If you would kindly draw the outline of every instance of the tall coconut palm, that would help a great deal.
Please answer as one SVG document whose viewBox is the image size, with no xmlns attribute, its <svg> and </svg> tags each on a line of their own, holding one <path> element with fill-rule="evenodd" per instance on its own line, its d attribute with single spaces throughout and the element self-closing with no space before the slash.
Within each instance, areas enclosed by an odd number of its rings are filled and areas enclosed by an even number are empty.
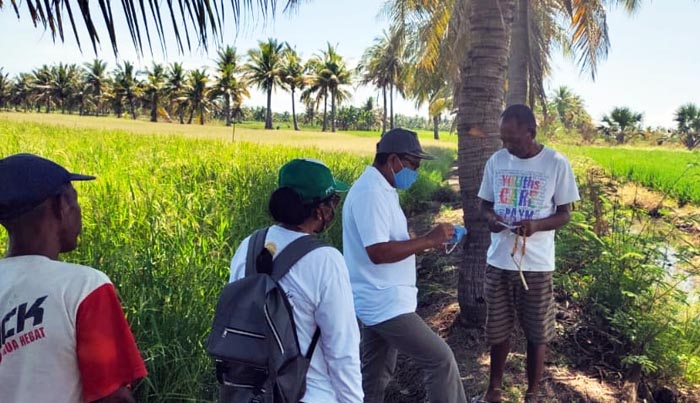
<svg viewBox="0 0 700 403">
<path fill-rule="evenodd" d="M 238 77 L 237 70 L 240 62 L 235 47 L 227 46 L 218 51 L 218 57 L 216 61 L 217 71 L 217 76 L 214 87 L 214 96 L 224 98 L 224 110 L 226 126 L 231 126 L 232 122 L 232 107 L 241 103 L 244 96 L 249 96 L 245 83 Z"/>
<path fill-rule="evenodd" d="M 114 90 L 118 95 L 127 105 L 129 109 L 129 112 L 134 120 L 137 118 L 136 111 L 136 104 L 142 93 L 141 84 L 136 76 L 136 72 L 134 66 L 131 62 L 126 61 L 119 65 L 114 73 Z"/>
<path fill-rule="evenodd" d="M 81 79 L 80 71 L 77 65 L 73 64 L 67 64 L 59 63 L 59 64 L 51 68 L 51 80 L 49 90 L 52 94 L 53 99 L 57 101 L 62 113 L 65 113 L 67 107 L 69 111 L 72 109 L 70 103 L 72 99 L 76 94 L 80 85 Z"/>
<path fill-rule="evenodd" d="M 184 118 L 187 98 L 186 93 L 188 86 L 187 74 L 181 63 L 174 62 L 170 65 L 167 72 L 166 91 L 170 106 L 177 114 L 180 124 L 184 124 Z"/>
<path fill-rule="evenodd" d="M 387 87 L 389 91 L 389 128 L 394 129 L 393 97 L 395 88 L 401 95 L 405 95 L 407 62 L 405 58 L 405 38 L 402 31 L 394 30 L 389 33 L 385 31 L 382 37 L 375 38 L 375 44 L 366 50 L 358 67 L 358 71 L 362 73 L 362 84 L 372 84 L 382 91 L 384 114 L 383 133 L 386 129 L 387 102 L 386 97 Z"/>
<path fill-rule="evenodd" d="M 102 110 L 105 96 L 109 90 L 109 80 L 107 74 L 107 63 L 99 59 L 95 59 L 90 63 L 84 63 L 85 81 L 88 85 L 89 92 L 93 99 L 96 106 L 94 114 L 99 115 Z"/>
<path fill-rule="evenodd" d="M 581 69 L 595 77 L 598 65 L 606 56 L 610 47 L 606 19 L 606 7 L 612 5 L 622 5 L 631 14 L 643 3 L 639 0 L 599 0 L 581 1 L 559 0 L 516 0 L 515 22 L 512 29 L 507 86 L 507 104 L 529 102 L 532 107 L 537 99 L 545 106 L 544 80 L 550 72 L 550 60 L 554 50 L 560 47 L 577 62 Z M 390 19 L 395 22 L 394 29 L 408 34 L 412 39 L 409 46 L 419 66 L 434 68 L 447 65 L 451 78 L 457 82 L 459 78 L 455 68 L 455 61 L 463 60 L 468 45 L 470 28 L 468 19 L 471 2 L 467 0 L 448 0 L 437 2 L 416 2 L 408 0 L 392 0 L 386 9 Z"/>
<path fill-rule="evenodd" d="M 11 95 L 12 103 L 15 105 L 19 106 L 26 112 L 33 108 L 34 76 L 29 73 L 21 73 L 15 77 L 12 87 Z"/>
<path fill-rule="evenodd" d="M 249 62 L 245 66 L 248 80 L 255 85 L 261 90 L 265 91 L 267 95 L 267 106 L 265 122 L 265 129 L 272 129 L 272 112 L 271 105 L 272 93 L 276 87 L 282 87 L 284 84 L 281 79 L 281 72 L 283 56 L 284 43 L 279 42 L 275 39 L 270 38 L 267 42 L 259 42 L 259 47 L 248 51 Z"/>
<path fill-rule="evenodd" d="M 246 82 L 237 76 L 234 65 L 225 65 L 219 69 L 217 76 L 212 89 L 212 96 L 215 98 L 223 98 L 224 102 L 224 112 L 227 126 L 231 126 L 234 116 L 240 113 L 242 103 L 244 98 L 250 97 Z"/>
<path fill-rule="evenodd" d="M 146 70 L 146 81 L 144 84 L 144 92 L 145 98 L 151 109 L 150 116 L 150 122 L 158 122 L 158 111 L 161 105 L 166 89 L 166 80 L 167 78 L 166 71 L 163 65 L 154 62 L 150 70 Z"/>
<path fill-rule="evenodd" d="M 442 115 L 445 111 L 450 110 L 453 103 L 452 89 L 444 75 L 444 73 L 438 70 L 428 71 L 423 68 L 418 68 L 411 74 L 415 77 L 411 82 L 409 91 L 416 103 L 416 107 L 420 108 L 427 103 L 429 115 L 433 122 L 433 129 L 434 139 L 439 140 L 439 122 Z"/>
<path fill-rule="evenodd" d="M 51 91 L 52 85 L 52 75 L 51 68 L 47 65 L 42 65 L 41 67 L 32 71 L 33 79 L 32 87 L 33 97 L 36 103 L 38 113 L 43 104 L 45 108 L 45 113 L 49 113 L 54 102 L 53 99 L 53 92 Z"/>
<path fill-rule="evenodd" d="M 328 87 L 327 77 L 323 73 L 323 62 L 321 56 L 315 55 L 307 62 L 305 67 L 306 73 L 306 87 L 301 94 L 301 100 L 307 107 L 307 116 L 313 119 L 315 113 L 322 101 L 324 106 L 323 110 L 322 127 L 323 132 L 327 131 L 327 109 Z"/>
<path fill-rule="evenodd" d="M 478 208 L 478 192 L 486 160 L 501 147 L 497 119 L 503 109 L 505 92 L 505 80 L 509 54 L 509 41 L 514 9 L 514 0 L 472 0 L 467 5 L 470 44 L 468 56 L 462 63 L 461 86 L 458 93 L 459 112 L 457 116 L 459 172 L 459 179 L 465 222 L 470 228 L 469 253 L 464 254 L 464 266 L 459 278 L 459 299 L 462 321 L 467 325 L 480 326 L 485 322 L 484 278 L 486 263 L 486 252 L 490 244 L 490 234 Z"/>
<path fill-rule="evenodd" d="M 555 89 L 551 104 L 556 115 L 565 128 L 570 129 L 580 129 L 585 125 L 587 126 L 592 124 L 592 120 L 585 108 L 584 103 L 581 97 L 575 94 L 567 86 L 562 86 Z"/>
<path fill-rule="evenodd" d="M 209 112 L 211 105 L 211 98 L 210 100 L 211 90 L 208 83 L 210 81 L 205 69 L 196 69 L 189 72 L 188 85 L 186 89 L 185 94 L 190 111 L 188 122 L 188 125 L 192 123 L 195 113 L 199 116 L 200 125 L 204 125 L 207 113 Z"/>
<path fill-rule="evenodd" d="M 685 146 L 690 150 L 700 145 L 700 109 L 696 104 L 691 103 L 680 106 L 675 113 L 674 119 L 677 123 L 677 129 Z"/>
<path fill-rule="evenodd" d="M 628 137 L 638 131 L 643 118 L 643 114 L 633 111 L 627 107 L 615 107 L 610 113 L 602 118 L 602 122 L 608 125 L 603 127 L 603 131 L 607 134 L 615 137 L 617 144 L 624 144 L 630 138 Z"/>
<path fill-rule="evenodd" d="M 303 89 L 305 85 L 304 66 L 301 61 L 301 58 L 295 50 L 288 46 L 284 53 L 281 71 L 281 78 L 286 87 L 291 92 L 292 106 L 292 114 L 294 130 L 299 132 L 295 106 L 295 91 L 298 89 Z"/>
<path fill-rule="evenodd" d="M 0 109 L 4 109 L 10 100 L 11 95 L 12 91 L 12 82 L 9 77 L 9 73 L 4 73 L 3 68 L 0 68 Z"/>
<path fill-rule="evenodd" d="M 352 73 L 348 68 L 342 56 L 338 54 L 335 48 L 328 42 L 327 48 L 323 53 L 323 67 L 321 74 L 328 86 L 328 91 L 331 96 L 331 131 L 336 132 L 336 122 L 335 118 L 337 105 L 343 102 L 349 98 L 351 94 L 343 87 L 351 84 L 352 80 Z"/>
<path fill-rule="evenodd" d="M 350 94 L 344 87 L 352 83 L 352 72 L 348 69 L 346 64 L 341 55 L 339 55 L 334 47 L 329 42 L 326 49 L 322 51 L 321 55 L 314 56 L 308 63 L 309 75 L 309 85 L 302 95 L 302 98 L 307 99 L 316 94 L 317 106 L 322 99 L 324 103 L 324 114 L 322 131 L 327 131 L 328 127 L 327 120 L 327 111 L 328 97 L 330 94 L 331 100 L 331 131 L 335 133 L 336 127 L 335 117 L 336 111 L 336 106 L 349 98 Z"/>
</svg>

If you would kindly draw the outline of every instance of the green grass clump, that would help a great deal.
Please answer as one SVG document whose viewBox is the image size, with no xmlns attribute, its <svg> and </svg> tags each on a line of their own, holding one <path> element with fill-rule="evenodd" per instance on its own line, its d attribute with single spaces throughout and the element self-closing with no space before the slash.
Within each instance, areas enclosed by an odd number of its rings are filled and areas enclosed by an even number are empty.
<svg viewBox="0 0 700 403">
<path fill-rule="evenodd" d="M 149 376 L 137 391 L 140 402 L 215 401 L 216 389 L 211 360 L 205 355 L 204 347 L 218 294 L 228 279 L 230 258 L 241 240 L 254 230 L 271 222 L 266 210 L 268 198 L 275 186 L 279 167 L 291 159 L 299 157 L 317 158 L 325 162 L 339 179 L 351 184 L 370 162 L 370 158 L 351 153 L 327 152 L 317 149 L 299 149 L 278 145 L 273 146 L 187 138 L 180 136 L 154 136 L 6 121 L 0 128 L 0 156 L 21 152 L 30 152 L 52 159 L 73 171 L 98 176 L 96 181 L 76 184 L 83 213 L 84 228 L 79 248 L 63 259 L 94 267 L 107 273 L 115 284 L 138 343 L 147 362 Z M 451 161 L 426 164 L 422 177 L 440 181 Z M 340 248 L 341 226 L 337 221 L 326 238 Z M 442 153 L 441 158 L 455 160 L 456 154 L 453 149 Z M 4 253 L 6 234 L 0 230 L 0 253 Z"/>
</svg>

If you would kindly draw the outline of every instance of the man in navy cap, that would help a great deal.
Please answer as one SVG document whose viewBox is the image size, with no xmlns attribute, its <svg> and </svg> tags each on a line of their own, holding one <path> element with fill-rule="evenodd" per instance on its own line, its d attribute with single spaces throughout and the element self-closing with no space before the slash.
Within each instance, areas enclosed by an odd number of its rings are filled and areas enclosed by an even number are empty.
<svg viewBox="0 0 700 403">
<path fill-rule="evenodd" d="M 71 182 L 96 179 L 91 176 L 74 174 L 52 161 L 30 154 L 16 154 L 0 160 L 0 224 L 8 231 L 9 243 L 6 257 L 0 261 L 0 396 L 9 402 L 48 402 L 65 403 L 88 402 L 134 402 L 130 387 L 134 381 L 146 376 L 147 372 L 111 282 L 105 274 L 91 268 L 58 261 L 59 254 L 75 250 L 82 225 L 81 214 L 76 191 Z"/>
<path fill-rule="evenodd" d="M 430 402 L 451 403 L 464 403 L 466 399 L 458 368 L 451 350 L 442 338 L 430 329 L 416 313 L 417 299 L 415 254 L 428 249 L 439 248 L 455 234 L 452 224 L 439 224 L 426 235 L 412 239 L 408 232 L 407 219 L 399 203 L 398 189 L 408 189 L 416 181 L 421 160 L 434 159 L 423 151 L 415 132 L 402 129 L 394 129 L 384 134 L 378 145 L 373 165 L 368 167 L 349 191 L 343 209 L 343 249 L 351 280 L 356 313 L 362 325 L 361 349 L 364 403 L 383 403 L 385 390 L 394 373 L 398 351 L 410 356 L 423 372 L 427 394 Z"/>
</svg>

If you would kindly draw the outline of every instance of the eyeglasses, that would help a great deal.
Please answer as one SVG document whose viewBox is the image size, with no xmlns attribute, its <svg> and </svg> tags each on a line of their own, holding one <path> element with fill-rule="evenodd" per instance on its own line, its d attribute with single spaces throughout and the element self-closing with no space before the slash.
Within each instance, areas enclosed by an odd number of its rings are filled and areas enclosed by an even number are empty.
<svg viewBox="0 0 700 403">
<path fill-rule="evenodd" d="M 415 159 L 404 156 L 400 158 L 401 160 L 406 162 L 410 165 L 409 168 L 415 171 L 416 170 L 420 168 L 420 159 Z"/>
</svg>

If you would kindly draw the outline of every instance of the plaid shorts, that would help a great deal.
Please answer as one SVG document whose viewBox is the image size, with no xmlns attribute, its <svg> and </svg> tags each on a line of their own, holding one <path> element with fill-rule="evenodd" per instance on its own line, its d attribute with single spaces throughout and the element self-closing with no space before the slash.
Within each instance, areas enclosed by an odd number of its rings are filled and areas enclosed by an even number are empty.
<svg viewBox="0 0 700 403">
<path fill-rule="evenodd" d="M 546 344 L 554 337 L 553 285 L 552 278 L 553 272 L 523 272 L 529 289 L 525 290 L 518 271 L 504 270 L 488 265 L 486 269 L 485 284 L 485 297 L 487 304 L 487 315 L 486 332 L 488 341 L 490 345 L 500 344 L 509 338 L 514 328 L 516 314 L 528 341 L 534 344 Z"/>
</svg>

